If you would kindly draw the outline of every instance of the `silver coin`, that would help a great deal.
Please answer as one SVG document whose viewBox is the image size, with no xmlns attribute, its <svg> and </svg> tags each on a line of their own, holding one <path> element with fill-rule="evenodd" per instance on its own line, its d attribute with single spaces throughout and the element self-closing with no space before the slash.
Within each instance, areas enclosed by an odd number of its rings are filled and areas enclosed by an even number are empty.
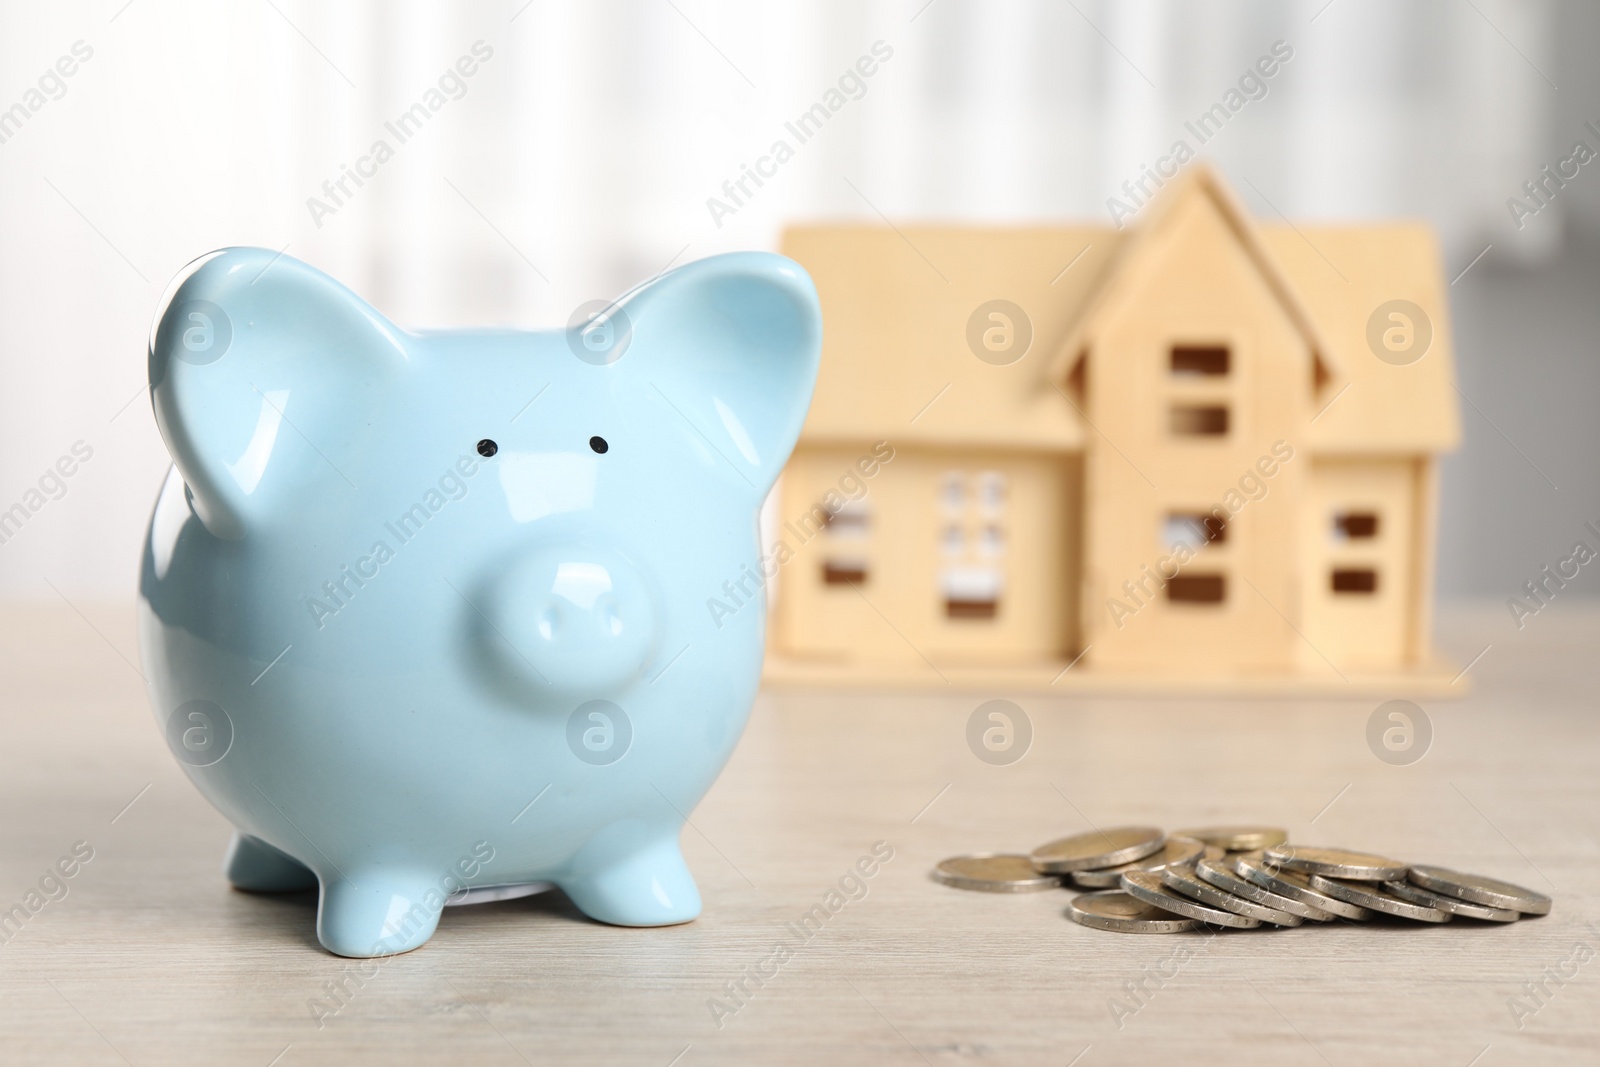
<svg viewBox="0 0 1600 1067">
<path fill-rule="evenodd" d="M 1095 870 L 1073 871 L 1069 877 L 1074 884 L 1088 888 L 1115 888 L 1120 886 L 1120 876 L 1126 870 L 1147 870 L 1156 871 L 1175 866 L 1186 866 L 1194 864 L 1204 853 L 1206 847 L 1196 840 L 1173 836 L 1168 838 L 1161 850 L 1147 857 L 1114 867 Z"/>
<path fill-rule="evenodd" d="M 1464 873 L 1431 865 L 1411 867 L 1410 881 L 1430 890 L 1493 908 L 1507 909 L 1530 915 L 1547 915 L 1552 907 L 1552 899 L 1547 895 L 1496 879 Z"/>
<path fill-rule="evenodd" d="M 1166 887 L 1192 899 L 1232 913 L 1283 927 L 1300 926 L 1304 920 L 1301 916 L 1264 905 L 1224 890 L 1199 877 L 1196 871 L 1188 868 L 1174 868 L 1160 873 Z"/>
<path fill-rule="evenodd" d="M 1123 892 L 1156 907 L 1213 925 L 1241 928 L 1254 928 L 1260 926 L 1260 920 L 1206 905 L 1185 897 L 1167 888 L 1164 882 L 1164 873 L 1129 871 L 1122 875 Z"/>
<path fill-rule="evenodd" d="M 1188 836 L 1230 852 L 1244 852 L 1264 849 L 1287 842 L 1288 833 L 1284 829 L 1266 826 L 1215 826 L 1181 830 L 1175 836 Z"/>
<path fill-rule="evenodd" d="M 1148 827 L 1115 827 L 1075 835 L 1047 843 L 1034 850 L 1030 857 L 1035 869 L 1042 873 L 1065 873 L 1075 871 L 1111 867 L 1141 859 L 1160 850 L 1167 839 L 1160 829 Z"/>
<path fill-rule="evenodd" d="M 1405 878 L 1408 865 L 1371 854 L 1336 848 L 1316 848 L 1297 845 L 1282 844 L 1264 849 L 1263 858 L 1267 864 L 1304 873 L 1357 881 L 1381 881 Z"/>
<path fill-rule="evenodd" d="M 1423 922 L 1442 923 L 1450 921 L 1452 917 L 1450 913 L 1434 908 L 1409 902 L 1386 892 L 1374 884 L 1342 881 L 1313 873 L 1307 877 L 1312 888 L 1349 903 L 1381 913 Z"/>
<path fill-rule="evenodd" d="M 1138 869 L 1132 863 L 1099 870 L 1072 872 L 1065 877 L 1075 886 L 1087 889 L 1103 889 L 1120 887 L 1120 875 L 1127 870 Z"/>
<path fill-rule="evenodd" d="M 1514 910 L 1489 907 L 1442 894 L 1405 881 L 1389 881 L 1381 884 L 1385 890 L 1393 895 L 1422 906 L 1430 907 L 1456 915 L 1488 921 L 1515 922 L 1522 914 Z"/>
<path fill-rule="evenodd" d="M 1331 915 L 1357 921 L 1372 919 L 1372 913 L 1366 909 L 1319 892 L 1312 888 L 1304 875 L 1280 868 L 1273 868 L 1266 865 L 1259 854 L 1233 857 L 1233 868 L 1251 882 L 1275 893 L 1301 902 Z"/>
<path fill-rule="evenodd" d="M 1195 873 L 1203 880 L 1234 895 L 1304 919 L 1321 922 L 1329 921 L 1334 917 L 1329 913 L 1304 902 L 1273 892 L 1246 879 L 1235 870 L 1230 861 L 1215 861 L 1203 859 L 1195 866 Z"/>
<path fill-rule="evenodd" d="M 934 879 L 946 885 L 964 889 L 1002 893 L 1027 892 L 1059 888 L 1062 882 L 1058 876 L 1041 874 L 1034 869 L 1027 855 L 987 853 L 954 857 L 941 861 L 932 872 Z"/>
<path fill-rule="evenodd" d="M 1097 929 L 1130 933 L 1176 933 L 1196 929 L 1200 923 L 1136 899 L 1118 889 L 1081 894 L 1073 899 L 1067 911 L 1068 918 L 1082 925 Z"/>
</svg>

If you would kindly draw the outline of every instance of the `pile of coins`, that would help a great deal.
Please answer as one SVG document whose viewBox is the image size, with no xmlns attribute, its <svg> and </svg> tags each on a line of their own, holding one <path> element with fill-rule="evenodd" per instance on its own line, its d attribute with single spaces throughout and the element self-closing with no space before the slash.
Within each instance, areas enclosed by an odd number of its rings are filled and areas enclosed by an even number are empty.
<svg viewBox="0 0 1600 1067">
<path fill-rule="evenodd" d="M 1291 927 L 1338 918 L 1365 922 L 1381 914 L 1420 922 L 1445 923 L 1458 916 L 1490 922 L 1507 922 L 1550 913 L 1551 897 L 1500 880 L 1427 865 L 1413 865 L 1351 850 L 1290 845 L 1282 828 L 1238 826 L 1189 829 L 1170 836 L 1153 827 L 1119 827 L 1070 836 L 1042 845 L 1030 854 L 979 854 L 949 858 L 935 867 L 934 879 L 952 887 L 994 892 L 1022 892 L 1060 888 L 1068 883 L 1091 891 L 1075 896 L 1066 913 L 1073 921 L 1092 928 L 1133 933 L 1175 933 L 1207 926 L 1226 928 Z"/>
</svg>

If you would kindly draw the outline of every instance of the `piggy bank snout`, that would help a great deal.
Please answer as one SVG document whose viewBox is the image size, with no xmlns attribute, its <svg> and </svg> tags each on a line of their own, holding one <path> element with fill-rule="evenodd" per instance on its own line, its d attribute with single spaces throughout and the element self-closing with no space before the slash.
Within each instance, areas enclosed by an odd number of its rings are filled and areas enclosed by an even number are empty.
<svg viewBox="0 0 1600 1067">
<path fill-rule="evenodd" d="M 637 678 L 655 647 L 658 627 L 657 612 L 644 573 L 618 551 L 570 545 L 538 548 L 511 559 L 504 574 L 489 578 L 495 593 L 490 619 L 501 640 L 492 640 L 500 667 L 531 688 L 597 694 Z"/>
</svg>

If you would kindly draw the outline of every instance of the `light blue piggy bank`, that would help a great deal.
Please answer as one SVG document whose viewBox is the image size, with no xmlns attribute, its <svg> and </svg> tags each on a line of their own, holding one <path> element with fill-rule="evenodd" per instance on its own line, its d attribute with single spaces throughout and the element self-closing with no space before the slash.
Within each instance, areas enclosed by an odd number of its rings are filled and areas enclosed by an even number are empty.
<svg viewBox="0 0 1600 1067">
<path fill-rule="evenodd" d="M 140 643 L 158 723 L 192 781 L 238 830 L 225 865 L 233 885 L 264 892 L 320 886 L 318 937 L 329 951 L 356 958 L 412 950 L 432 936 L 445 898 L 543 882 L 558 885 L 585 914 L 607 923 L 645 927 L 693 920 L 702 904 L 677 843 L 683 822 L 724 765 L 740 735 L 758 684 L 765 619 L 747 565 L 759 558 L 756 514 L 798 436 L 817 374 L 821 325 L 815 289 L 799 265 L 771 253 L 714 256 L 661 276 L 569 331 L 407 332 L 308 264 L 265 250 L 235 247 L 193 262 L 172 285 L 152 336 L 148 372 L 157 422 L 175 463 L 152 516 L 141 574 Z M 729 579 L 744 579 L 757 602 L 715 625 L 704 605 Z"/>
</svg>

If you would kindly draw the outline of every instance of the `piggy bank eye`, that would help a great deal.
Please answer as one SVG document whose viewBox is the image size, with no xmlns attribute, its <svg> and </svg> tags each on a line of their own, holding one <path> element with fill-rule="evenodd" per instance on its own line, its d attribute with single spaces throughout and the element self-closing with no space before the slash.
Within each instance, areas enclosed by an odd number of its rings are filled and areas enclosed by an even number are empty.
<svg viewBox="0 0 1600 1067">
<path fill-rule="evenodd" d="M 589 444 L 592 450 L 598 454 L 605 454 L 608 450 L 609 446 L 604 438 L 599 436 L 594 436 L 589 439 Z"/>
<path fill-rule="evenodd" d="M 477 451 L 483 458 L 491 458 L 498 452 L 498 446 L 494 440 L 485 438 L 479 441 L 476 446 Z"/>
</svg>

